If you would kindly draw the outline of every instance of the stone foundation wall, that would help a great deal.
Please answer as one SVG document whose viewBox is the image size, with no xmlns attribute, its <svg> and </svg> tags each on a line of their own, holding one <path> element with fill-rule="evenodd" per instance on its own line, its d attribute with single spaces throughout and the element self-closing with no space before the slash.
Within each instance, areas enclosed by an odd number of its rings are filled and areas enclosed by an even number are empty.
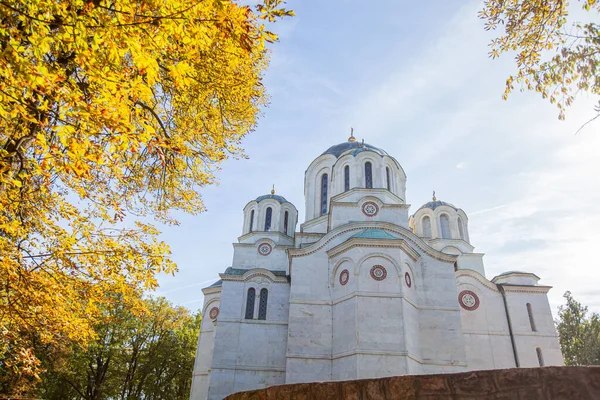
<svg viewBox="0 0 600 400">
<path fill-rule="evenodd" d="M 227 400 L 328 400 L 334 399 L 355 400 L 377 400 L 381 399 L 414 400 L 466 400 L 483 399 L 506 400 L 512 399 L 525 400 L 542 400 L 565 399 L 571 400 L 588 399 L 600 399 L 600 366 L 595 367 L 557 367 L 527 368 L 480 371 L 452 374 L 426 375 L 412 375 L 375 379 L 318 383 L 296 384 L 276 386 L 265 389 L 238 393 L 226 397 Z"/>
</svg>

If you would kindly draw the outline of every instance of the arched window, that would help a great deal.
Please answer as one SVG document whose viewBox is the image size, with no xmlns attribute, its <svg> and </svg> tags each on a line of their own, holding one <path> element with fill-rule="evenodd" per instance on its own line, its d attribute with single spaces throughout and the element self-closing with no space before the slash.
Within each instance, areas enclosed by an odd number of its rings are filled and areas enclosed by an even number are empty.
<svg viewBox="0 0 600 400">
<path fill-rule="evenodd" d="M 246 310 L 245 315 L 245 319 L 253 319 L 254 313 L 255 301 L 255 297 L 256 293 L 254 288 L 249 288 L 247 293 Z"/>
<path fill-rule="evenodd" d="M 386 167 L 386 180 L 387 190 L 391 191 L 391 184 L 390 175 L 390 171 L 389 167 Z"/>
<path fill-rule="evenodd" d="M 443 214 L 440 217 L 440 223 L 442 238 L 446 239 L 450 239 L 451 238 L 450 234 L 449 223 L 449 219 L 447 215 Z"/>
<path fill-rule="evenodd" d="M 366 162 L 365 165 L 365 187 L 368 188 L 372 188 L 373 186 L 372 173 L 372 165 L 370 162 Z"/>
<path fill-rule="evenodd" d="M 322 177 L 321 186 L 321 215 L 325 215 L 327 212 L 327 200 L 328 192 L 327 194 L 328 186 L 328 175 L 323 173 Z"/>
<path fill-rule="evenodd" d="M 288 218 L 289 214 L 288 211 L 285 211 L 284 216 L 284 227 L 283 229 L 285 234 L 289 233 L 288 232 Z"/>
<path fill-rule="evenodd" d="M 526 306 L 528 314 L 531 330 L 535 332 L 537 331 L 535 324 L 534 318 L 533 317 L 532 308 L 530 303 L 527 303 Z"/>
<path fill-rule="evenodd" d="M 344 191 L 348 191 L 350 188 L 350 169 L 348 165 L 346 165 L 344 169 Z"/>
<path fill-rule="evenodd" d="M 459 217 L 457 221 L 458 225 L 458 227 L 459 235 L 460 239 L 466 240 L 464 235 L 463 224 L 462 219 Z"/>
<path fill-rule="evenodd" d="M 270 207 L 269 206 L 266 210 L 265 227 L 264 231 L 269 231 L 271 227 L 272 212 L 272 208 Z"/>
<path fill-rule="evenodd" d="M 431 230 L 431 221 L 429 217 L 427 216 L 426 216 L 422 219 L 423 235 L 424 237 L 431 238 L 432 235 Z"/>
<path fill-rule="evenodd" d="M 537 347 L 536 350 L 539 366 L 542 367 L 544 366 L 544 361 L 542 352 L 541 348 Z"/>
<path fill-rule="evenodd" d="M 251 212 L 250 219 L 249 232 L 252 232 L 253 230 L 253 225 L 254 215 L 255 211 L 253 209 Z"/>
<path fill-rule="evenodd" d="M 262 288 L 260 292 L 260 297 L 259 308 L 258 319 L 261 320 L 265 320 L 266 318 L 267 309 L 268 291 L 266 288 Z"/>
</svg>

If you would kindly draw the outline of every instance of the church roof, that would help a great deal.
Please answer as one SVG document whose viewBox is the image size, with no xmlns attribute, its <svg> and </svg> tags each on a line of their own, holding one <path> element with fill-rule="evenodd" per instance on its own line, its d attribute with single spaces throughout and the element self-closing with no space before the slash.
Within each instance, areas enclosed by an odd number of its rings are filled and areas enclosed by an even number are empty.
<svg viewBox="0 0 600 400">
<path fill-rule="evenodd" d="M 210 288 L 214 287 L 218 287 L 222 286 L 222 282 L 224 281 L 221 280 L 219 280 L 217 281 L 208 287 Z"/>
<path fill-rule="evenodd" d="M 256 198 L 256 202 L 258 203 L 263 200 L 269 199 L 273 199 L 279 202 L 279 203 L 283 203 L 288 202 L 283 196 L 273 194 L 269 194 L 267 195 L 263 195 Z"/>
<path fill-rule="evenodd" d="M 322 155 L 329 154 L 333 155 L 337 158 L 348 151 L 353 150 L 352 153 L 353 156 L 363 151 L 373 151 L 381 156 L 388 155 L 388 153 L 381 149 L 366 143 L 363 143 L 355 141 L 348 141 L 332 146 L 324 152 L 323 151 Z"/>
<path fill-rule="evenodd" d="M 379 239 L 390 240 L 397 239 L 399 238 L 381 229 L 373 228 L 371 229 L 365 229 L 354 235 L 350 238 L 360 238 L 375 239 Z"/>
<path fill-rule="evenodd" d="M 431 201 L 425 204 L 418 209 L 420 210 L 425 208 L 429 208 L 433 210 L 438 207 L 441 206 L 448 206 L 458 211 L 458 208 L 452 204 L 443 201 L 437 200 L 433 201 Z"/>
</svg>

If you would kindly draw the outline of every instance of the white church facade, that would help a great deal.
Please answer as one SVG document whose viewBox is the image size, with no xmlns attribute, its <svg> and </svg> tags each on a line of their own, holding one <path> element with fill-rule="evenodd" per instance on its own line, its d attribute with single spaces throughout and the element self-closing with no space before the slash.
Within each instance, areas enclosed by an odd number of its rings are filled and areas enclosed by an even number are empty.
<svg viewBox="0 0 600 400">
<path fill-rule="evenodd" d="M 232 265 L 221 274 L 218 282 L 204 289 L 203 318 L 194 368 L 191 400 L 220 399 L 235 392 L 288 383 L 347 380 L 411 374 L 451 373 L 473 370 L 564 365 L 547 296 L 550 286 L 538 285 L 539 277 L 529 272 L 506 272 L 490 280 L 486 277 L 481 253 L 475 253 L 469 237 L 468 218 L 462 209 L 434 198 L 409 216 L 409 206 L 406 202 L 406 176 L 400 164 L 384 150 L 356 141 L 352 135 L 348 141 L 331 147 L 312 162 L 306 171 L 304 183 L 306 218 L 297 232 L 297 207 L 273 192 L 249 202 L 244 209 L 243 233 L 235 244 Z"/>
</svg>

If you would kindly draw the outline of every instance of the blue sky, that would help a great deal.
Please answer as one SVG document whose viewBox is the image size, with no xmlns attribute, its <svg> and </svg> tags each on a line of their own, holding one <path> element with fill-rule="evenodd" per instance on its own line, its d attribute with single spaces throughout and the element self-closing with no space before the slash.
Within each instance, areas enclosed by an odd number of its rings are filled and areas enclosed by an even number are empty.
<svg viewBox="0 0 600 400">
<path fill-rule="evenodd" d="M 510 56 L 496 61 L 488 58 L 490 34 L 485 32 L 477 14 L 481 1 L 435 1 L 425 2 L 390 1 L 368 2 L 351 0 L 324 2 L 291 0 L 288 5 L 298 16 L 275 24 L 274 30 L 280 34 L 280 42 L 272 47 L 271 64 L 264 81 L 272 99 L 256 130 L 242 142 L 249 160 L 228 160 L 218 175 L 221 184 L 201 190 L 207 211 L 197 216 L 181 216 L 181 226 L 165 228 L 162 236 L 171 246 L 179 271 L 175 276 L 160 276 L 158 294 L 195 311 L 202 306 L 202 288 L 218 279 L 218 274 L 231 264 L 234 243 L 242 231 L 242 210 L 247 202 L 270 191 L 272 185 L 299 209 L 299 223 L 304 221 L 303 181 L 305 168 L 328 147 L 346 140 L 352 125 L 357 138 L 386 150 L 400 162 L 407 174 L 407 202 L 412 205 L 410 213 L 429 200 L 434 189 L 438 198 L 463 208 L 469 217 L 469 233 L 476 252 L 486 253 L 484 260 L 488 279 L 508 270 L 532 271 L 543 279 L 539 283 L 553 286 L 549 296 L 554 314 L 566 289 L 578 300 L 600 313 L 600 261 L 595 258 L 595 247 L 600 244 L 600 156 L 600 125 L 596 122 L 575 136 L 576 129 L 593 116 L 593 98 L 580 98 L 569 111 L 565 122 L 558 121 L 556 108 L 533 93 L 515 93 L 506 101 L 501 100 L 505 79 L 514 68 Z"/>
</svg>

